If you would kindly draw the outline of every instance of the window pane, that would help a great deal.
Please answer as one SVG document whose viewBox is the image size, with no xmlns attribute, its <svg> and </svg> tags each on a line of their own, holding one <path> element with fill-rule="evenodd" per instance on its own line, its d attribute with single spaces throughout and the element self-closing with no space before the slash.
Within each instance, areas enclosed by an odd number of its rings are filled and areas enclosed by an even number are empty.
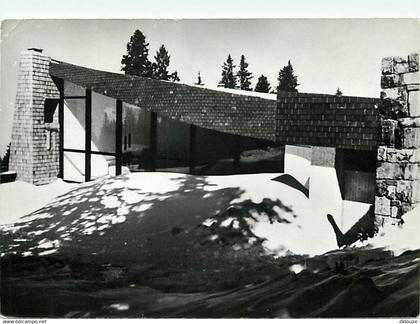
<svg viewBox="0 0 420 324">
<path fill-rule="evenodd" d="M 93 92 L 92 93 L 92 151 L 108 152 L 113 153 L 115 152 L 115 147 L 116 111 L 116 100 Z"/>
<path fill-rule="evenodd" d="M 189 172 L 189 125 L 178 121 L 162 117 L 158 117 L 157 130 L 157 155 L 156 168 L 162 171 L 185 172 Z"/>
<path fill-rule="evenodd" d="M 75 84 L 68 81 L 64 80 L 64 96 L 85 96 L 86 94 L 86 89 Z"/>
<path fill-rule="evenodd" d="M 85 99 L 65 99 L 64 102 L 64 148 L 77 149 L 85 150 Z"/>
<path fill-rule="evenodd" d="M 68 181 L 83 182 L 85 181 L 85 153 L 64 152 L 64 175 L 63 179 Z"/>
<path fill-rule="evenodd" d="M 103 176 L 109 175 L 114 176 L 115 174 L 115 170 L 116 158 L 113 156 L 108 156 L 96 154 L 92 154 L 91 157 L 91 177 L 92 179 L 96 179 Z"/>
<path fill-rule="evenodd" d="M 145 110 L 135 106 L 123 103 L 123 126 L 122 141 L 123 165 L 128 167 L 132 171 L 143 171 L 151 169 L 150 139 L 150 117 L 151 113 Z"/>
</svg>

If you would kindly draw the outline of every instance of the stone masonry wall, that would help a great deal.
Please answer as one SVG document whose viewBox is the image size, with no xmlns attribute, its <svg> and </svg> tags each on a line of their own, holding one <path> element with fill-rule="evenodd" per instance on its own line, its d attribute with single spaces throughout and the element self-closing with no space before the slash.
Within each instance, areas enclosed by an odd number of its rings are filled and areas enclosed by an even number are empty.
<svg viewBox="0 0 420 324">
<path fill-rule="evenodd" d="M 381 103 L 379 107 L 381 116 L 380 136 L 377 157 L 375 212 L 376 216 L 384 216 L 398 219 L 404 214 L 415 207 L 420 201 L 420 127 L 419 54 L 411 54 L 407 57 L 387 57 L 382 60 L 381 95 Z"/>
<path fill-rule="evenodd" d="M 46 98 L 59 98 L 59 91 L 49 75 L 50 58 L 38 52 L 29 50 L 21 53 L 17 86 L 14 117 L 11 144 L 10 169 L 17 171 L 17 179 L 37 185 L 47 184 L 56 179 L 59 171 L 59 141 L 58 106 L 55 111 L 52 123 L 44 123 L 44 105 Z"/>
</svg>

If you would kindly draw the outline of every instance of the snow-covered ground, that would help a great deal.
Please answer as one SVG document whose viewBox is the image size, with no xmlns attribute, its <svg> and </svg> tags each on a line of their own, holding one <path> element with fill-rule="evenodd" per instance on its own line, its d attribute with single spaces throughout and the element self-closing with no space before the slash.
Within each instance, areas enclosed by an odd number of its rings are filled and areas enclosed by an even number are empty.
<svg viewBox="0 0 420 324">
<path fill-rule="evenodd" d="M 54 218 L 45 230 L 55 230 L 63 234 L 66 241 L 71 240 L 71 234 L 76 231 L 85 235 L 91 235 L 95 233 L 102 235 L 116 224 L 123 224 L 133 218 L 147 218 L 147 212 L 160 204 L 164 205 L 172 197 L 181 197 L 182 205 L 177 204 L 177 211 L 169 211 L 171 217 L 185 218 L 185 215 L 171 215 L 175 213 L 191 213 L 191 206 L 194 205 L 196 216 L 186 221 L 193 225 L 199 215 L 206 215 L 208 207 L 200 203 L 192 193 L 199 192 L 202 202 L 209 198 L 217 200 L 222 191 L 236 192 L 222 205 L 210 215 L 200 219 L 203 226 L 208 228 L 215 223 L 222 228 L 239 228 L 240 215 L 225 212 L 232 208 L 240 208 L 248 213 L 245 220 L 252 234 L 248 237 L 249 245 L 253 243 L 256 237 L 262 240 L 262 244 L 266 252 L 281 256 L 291 253 L 297 254 L 318 255 L 337 248 L 335 235 L 326 217 L 326 211 L 329 207 L 309 199 L 300 191 L 285 183 L 271 180 L 282 174 L 276 173 L 196 177 L 183 174 L 159 172 L 128 173 L 119 177 L 106 177 L 87 184 L 77 185 L 57 181 L 49 185 L 36 187 L 20 181 L 0 185 L 1 224 L 20 223 L 2 227 L 13 231 L 38 218 Z M 375 238 L 356 245 L 359 246 L 370 244 L 376 247 L 385 246 L 399 254 L 406 249 L 420 248 L 420 243 L 416 231 L 419 227 L 419 207 L 404 216 L 405 225 L 399 227 L 388 223 Z M 170 222 L 166 225 L 168 214 L 155 216 L 162 219 L 153 221 L 159 223 L 159 232 L 166 226 L 173 226 Z M 52 214 L 58 207 L 64 210 L 61 221 Z M 21 217 L 44 206 L 48 207 L 28 217 Z M 268 210 L 258 209 L 268 202 L 271 204 Z M 267 214 L 272 211 L 277 216 L 275 221 Z M 65 221 L 65 217 L 72 217 L 72 222 Z M 217 234 L 212 236 L 211 241 L 217 238 Z M 74 188 L 72 192 L 62 195 Z M 59 195 L 63 196 L 54 200 Z"/>
<path fill-rule="evenodd" d="M 76 186 L 75 184 L 66 183 L 61 180 L 56 180 L 49 185 L 35 186 L 25 182 L 21 181 L 0 184 L 0 225 L 14 223 L 22 221 L 20 218 L 43 207 L 54 198 L 67 192 Z"/>
</svg>

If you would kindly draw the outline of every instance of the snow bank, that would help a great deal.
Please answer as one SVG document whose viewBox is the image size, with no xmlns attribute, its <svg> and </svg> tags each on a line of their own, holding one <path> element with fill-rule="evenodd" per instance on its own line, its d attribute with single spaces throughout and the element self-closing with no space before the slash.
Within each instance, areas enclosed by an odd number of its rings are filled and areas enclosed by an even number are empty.
<svg viewBox="0 0 420 324">
<path fill-rule="evenodd" d="M 317 255 L 337 249 L 336 237 L 326 217 L 325 205 L 307 198 L 304 193 L 290 184 L 271 180 L 278 177 L 282 173 L 273 173 L 199 177 L 183 174 L 160 172 L 143 172 L 126 174 L 118 177 L 107 177 L 81 185 L 25 219 L 26 223 L 16 224 L 11 230 L 25 225 L 37 245 L 46 231 L 59 240 L 71 241 L 74 234 L 90 236 L 97 233 L 106 240 L 108 229 L 117 226 L 122 232 L 152 235 L 171 231 L 178 221 L 182 220 L 182 227 L 197 231 L 197 235 L 214 242 L 218 236 L 233 230 L 242 235 L 240 241 L 229 241 L 228 247 L 235 250 L 261 244 L 266 252 L 281 256 L 292 253 L 296 254 Z M 66 192 L 75 186 L 58 181 L 50 185 L 37 187 L 21 182 L 0 185 L 0 207 L 2 212 L 1 224 L 17 222 L 21 216 L 41 207 L 54 197 Z M 375 247 L 387 247 L 399 253 L 404 250 L 420 248 L 420 243 L 416 231 L 419 227 L 419 207 L 404 217 L 405 223 L 402 228 L 387 223 L 378 236 L 359 245 L 371 245 Z M 43 218 L 51 218 L 42 225 L 31 228 L 30 221 Z M 179 236 L 173 236 L 172 240 L 177 240 Z"/>
<path fill-rule="evenodd" d="M 41 186 L 35 186 L 25 182 L 21 181 L 0 184 L 0 209 L 1 213 L 0 220 L 0 225 L 5 224 L 9 224 L 19 222 L 21 217 L 43 207 L 54 198 L 67 192 L 77 185 L 66 183 L 61 180 L 56 180 L 50 184 Z"/>
<path fill-rule="evenodd" d="M 355 246 L 361 246 L 382 247 L 387 249 L 393 251 L 396 256 L 408 250 L 413 250 L 420 249 L 420 237 L 419 233 L 420 225 L 420 206 L 418 206 L 406 214 L 402 216 L 403 224 L 399 225 L 392 222 L 385 222 L 384 226 L 379 229 L 379 233 L 375 237 L 364 242 L 358 242 Z"/>
</svg>

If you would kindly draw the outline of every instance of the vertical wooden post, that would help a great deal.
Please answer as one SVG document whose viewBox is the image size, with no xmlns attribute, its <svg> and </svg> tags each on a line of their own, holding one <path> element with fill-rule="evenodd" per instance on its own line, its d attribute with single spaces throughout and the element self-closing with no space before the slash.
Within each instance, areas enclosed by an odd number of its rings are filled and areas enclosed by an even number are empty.
<svg viewBox="0 0 420 324">
<path fill-rule="evenodd" d="M 151 163 L 150 167 L 150 171 L 155 171 L 156 169 L 157 146 L 157 115 L 155 112 L 151 112 L 150 127 L 150 147 L 151 157 L 150 161 Z"/>
<path fill-rule="evenodd" d="M 86 89 L 85 110 L 85 181 L 87 182 L 91 180 L 91 150 L 92 132 L 91 128 L 92 122 L 92 94 L 90 89 Z"/>
<path fill-rule="evenodd" d="M 59 83 L 59 87 L 58 85 L 60 95 L 59 104 L 58 118 L 59 120 L 59 172 L 58 177 L 62 179 L 64 178 L 64 124 L 64 80 L 60 78 Z"/>
<path fill-rule="evenodd" d="M 194 174 L 195 173 L 196 155 L 196 126 L 194 125 L 190 125 L 190 129 L 189 146 L 189 172 L 190 174 Z"/>
<path fill-rule="evenodd" d="M 116 128 L 115 132 L 116 146 L 116 172 L 116 176 L 120 175 L 122 172 L 122 109 L 123 105 L 121 100 L 117 100 L 116 103 Z"/>
</svg>

